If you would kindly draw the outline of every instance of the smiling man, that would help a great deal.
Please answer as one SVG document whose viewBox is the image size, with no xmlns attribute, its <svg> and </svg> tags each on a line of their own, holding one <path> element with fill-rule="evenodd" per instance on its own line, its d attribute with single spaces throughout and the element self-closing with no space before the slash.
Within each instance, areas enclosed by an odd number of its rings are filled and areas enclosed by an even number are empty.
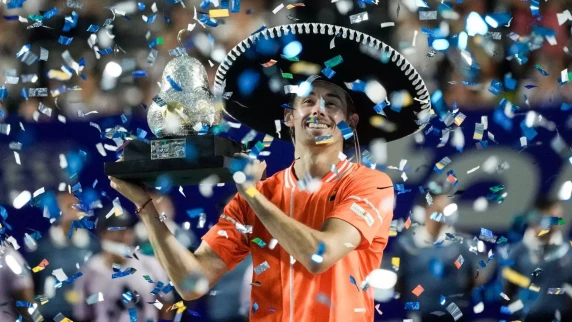
<svg viewBox="0 0 572 322">
<path fill-rule="evenodd" d="M 336 51 L 344 51 L 344 59 L 336 59 L 338 77 L 323 81 L 313 77 L 302 86 L 291 86 L 290 96 L 272 92 L 275 76 L 281 74 L 281 70 L 293 70 L 292 59 L 283 59 L 269 67 L 267 54 L 257 46 L 265 40 L 280 41 L 274 32 L 299 28 L 296 36 L 302 43 L 327 48 L 331 37 L 304 29 L 299 24 L 272 28 L 253 35 L 233 49 L 217 73 L 216 85 L 226 84 L 226 91 L 234 93 L 224 109 L 227 114 L 263 133 L 273 133 L 274 120 L 280 118 L 284 128 L 276 128 L 282 139 L 291 139 L 295 146 L 294 161 L 289 167 L 258 183 L 267 165 L 254 159 L 243 170 L 244 174 L 237 184 L 238 192 L 225 208 L 217 223 L 203 237 L 203 242 L 194 254 L 183 248 L 160 220 L 154 206 L 159 197 L 133 184 L 111 178 L 111 186 L 135 203 L 149 233 L 149 237 L 157 256 L 179 293 L 188 301 L 204 295 L 207 289 L 196 288 L 196 276 L 191 284 L 188 277 L 202 274 L 211 286 L 224 274 L 233 268 L 251 252 L 254 266 L 250 321 L 373 321 L 375 312 L 372 291 L 364 282 L 371 271 L 378 268 L 388 241 L 389 229 L 393 214 L 394 194 L 391 181 L 386 174 L 360 164 L 358 133 L 363 134 L 366 144 L 378 136 L 391 140 L 413 133 L 420 128 L 414 116 L 430 106 L 419 103 L 429 98 L 424 85 L 411 66 L 400 66 L 405 60 L 391 49 L 399 64 L 383 63 L 359 52 L 359 39 L 339 37 L 335 50 L 325 53 L 307 48 L 295 60 L 324 61 L 319 55 L 336 55 Z M 368 117 L 374 114 L 372 106 L 383 101 L 385 97 L 373 101 L 357 90 L 362 84 L 353 80 L 372 74 L 393 74 L 391 82 L 386 87 L 392 90 L 405 90 L 421 99 L 404 110 L 382 112 L 386 119 L 400 125 L 396 133 L 386 133 L 376 128 L 366 119 L 360 133 L 360 116 Z M 250 92 L 243 90 L 243 71 L 261 69 L 259 76 L 260 85 Z M 355 147 L 355 163 L 349 160 L 343 152 L 344 147 Z M 356 67 L 371 62 L 383 69 Z M 340 87 L 347 81 L 353 82 L 349 92 Z M 290 104 L 285 111 L 275 108 L 289 100 Z M 343 67 L 338 63 L 347 58 L 354 64 Z M 300 87 L 309 89 L 301 94 Z"/>
</svg>

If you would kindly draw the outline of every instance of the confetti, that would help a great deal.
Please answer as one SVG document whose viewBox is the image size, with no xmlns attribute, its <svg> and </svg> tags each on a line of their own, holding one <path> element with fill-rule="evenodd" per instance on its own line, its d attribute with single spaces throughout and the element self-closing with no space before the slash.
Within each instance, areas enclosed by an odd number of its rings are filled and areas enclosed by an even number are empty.
<svg viewBox="0 0 572 322">
<path fill-rule="evenodd" d="M 104 298 L 102 293 L 100 292 L 98 292 L 87 297 L 86 300 L 85 300 L 88 305 L 92 305 L 96 303 L 104 301 Z"/>
<path fill-rule="evenodd" d="M 367 21 L 368 19 L 368 14 L 367 12 L 363 12 L 361 13 L 355 14 L 350 16 L 350 23 L 353 24 L 360 23 L 363 21 Z"/>
<path fill-rule="evenodd" d="M 439 174 L 441 174 L 442 173 L 444 168 L 450 163 L 451 163 L 451 159 L 447 157 L 445 157 L 437 163 L 435 165 L 433 169 L 433 170 Z"/>
<path fill-rule="evenodd" d="M 459 320 L 463 315 L 461 311 L 458 306 L 454 303 L 450 303 L 447 307 L 446 309 L 453 317 L 455 321 Z"/>
<path fill-rule="evenodd" d="M 252 239 L 251 241 L 253 242 L 262 248 L 263 248 L 267 245 L 266 244 L 264 241 L 257 237 L 257 238 Z"/>
<path fill-rule="evenodd" d="M 383 22 L 385 23 L 381 23 L 381 28 L 391 27 L 395 26 L 395 23 L 393 22 Z"/>
<path fill-rule="evenodd" d="M 416 296 L 418 297 L 423 293 L 424 289 L 421 285 L 419 285 L 412 290 L 412 293 Z"/>
<path fill-rule="evenodd" d="M 209 17 L 212 18 L 219 18 L 228 17 L 230 14 L 228 9 L 213 9 L 209 10 Z"/>
<path fill-rule="evenodd" d="M 560 295 L 565 293 L 565 290 L 561 288 L 549 288 L 547 292 L 547 294 Z"/>
<path fill-rule="evenodd" d="M 419 11 L 419 20 L 433 20 L 437 19 L 437 11 Z"/>
<path fill-rule="evenodd" d="M 273 59 L 271 59 L 267 62 L 262 64 L 262 66 L 267 67 L 268 67 L 272 66 L 277 63 L 277 61 Z"/>
<path fill-rule="evenodd" d="M 419 310 L 420 304 L 419 306 L 419 302 L 406 302 L 404 308 L 406 310 Z"/>
<path fill-rule="evenodd" d="M 455 262 L 454 263 L 457 269 L 461 269 L 460 268 L 464 262 L 464 259 L 462 255 L 459 255 L 459 256 Z"/>
<path fill-rule="evenodd" d="M 275 8 L 272 10 L 273 14 L 277 14 L 278 12 L 284 8 L 284 4 L 282 3 L 280 4 Z"/>
<path fill-rule="evenodd" d="M 271 267 L 269 265 L 267 262 L 268 261 L 265 261 L 253 269 L 256 275 L 259 275 Z"/>
<path fill-rule="evenodd" d="M 296 7 L 303 7 L 306 5 L 303 3 L 295 3 L 293 4 L 289 4 L 287 5 L 287 9 L 292 9 Z"/>
<path fill-rule="evenodd" d="M 317 145 L 322 144 L 333 143 L 334 141 L 333 136 L 331 135 L 328 135 L 324 136 L 318 136 L 315 138 L 315 142 Z"/>
</svg>

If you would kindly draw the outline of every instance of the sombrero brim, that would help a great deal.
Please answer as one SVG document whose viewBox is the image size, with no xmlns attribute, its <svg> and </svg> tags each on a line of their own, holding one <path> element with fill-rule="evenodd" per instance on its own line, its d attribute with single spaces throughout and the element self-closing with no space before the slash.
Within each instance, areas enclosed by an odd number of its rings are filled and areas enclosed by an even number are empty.
<svg viewBox="0 0 572 322">
<path fill-rule="evenodd" d="M 226 95 L 225 112 L 233 118 L 257 131 L 277 137 L 275 120 L 283 120 L 284 116 L 283 104 L 288 104 L 292 94 L 285 93 L 285 85 L 297 85 L 313 74 L 320 75 L 322 80 L 331 82 L 346 90 L 352 99 L 360 118 L 357 129 L 360 144 L 366 145 L 376 138 L 383 138 L 388 141 L 395 140 L 419 131 L 425 124 L 419 121 L 418 114 L 422 111 L 429 111 L 431 105 L 428 91 L 421 77 L 413 67 L 401 54 L 379 40 L 355 30 L 333 25 L 317 23 L 306 23 L 285 25 L 269 28 L 253 34 L 232 49 L 218 68 L 215 78 L 215 92 Z M 409 104 L 399 109 L 391 105 L 384 108 L 384 119 L 395 125 L 394 129 L 390 131 L 371 124 L 370 118 L 377 114 L 373 107 L 380 102 L 373 102 L 365 92 L 348 89 L 347 84 L 358 80 L 364 83 L 376 81 L 383 86 L 389 99 L 393 93 L 409 93 Z M 296 57 L 298 61 L 288 59 L 283 55 L 284 47 L 294 41 L 298 41 L 302 46 L 302 50 Z M 330 69 L 335 71 L 334 77 L 328 78 L 320 72 L 325 67 L 325 62 L 340 55 L 344 61 Z M 280 139 L 287 140 L 291 139 L 286 127 L 281 125 Z M 333 38 L 334 47 L 330 49 Z"/>
</svg>

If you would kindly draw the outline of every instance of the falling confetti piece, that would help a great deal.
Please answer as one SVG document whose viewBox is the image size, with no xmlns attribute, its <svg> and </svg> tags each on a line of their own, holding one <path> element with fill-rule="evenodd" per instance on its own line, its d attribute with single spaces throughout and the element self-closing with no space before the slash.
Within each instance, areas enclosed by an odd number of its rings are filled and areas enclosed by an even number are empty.
<svg viewBox="0 0 572 322">
<path fill-rule="evenodd" d="M 419 285 L 412 290 L 412 293 L 418 297 L 424 292 L 424 288 L 420 285 Z"/>
<path fill-rule="evenodd" d="M 256 275 L 259 275 L 271 267 L 269 265 L 266 260 L 264 262 L 254 268 L 254 271 Z"/>
<path fill-rule="evenodd" d="M 350 23 L 353 24 L 360 23 L 368 20 L 368 12 L 360 12 L 362 13 L 355 14 L 350 16 Z"/>
</svg>

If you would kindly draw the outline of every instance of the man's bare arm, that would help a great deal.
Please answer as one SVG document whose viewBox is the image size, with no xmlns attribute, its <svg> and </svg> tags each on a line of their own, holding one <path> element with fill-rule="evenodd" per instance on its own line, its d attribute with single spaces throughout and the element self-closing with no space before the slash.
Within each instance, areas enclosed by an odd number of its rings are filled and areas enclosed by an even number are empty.
<svg viewBox="0 0 572 322">
<path fill-rule="evenodd" d="M 166 225 L 156 218 L 159 216 L 154 206 L 148 205 L 140 214 L 141 218 L 147 229 L 150 242 L 157 258 L 178 292 L 184 300 L 193 300 L 198 298 L 205 294 L 185 287 L 185 283 L 190 276 L 197 273 L 202 274 L 209 280 L 209 290 L 228 270 L 227 264 L 213 251 L 213 249 L 203 241 L 194 254 L 184 247 L 169 230 Z"/>
</svg>

